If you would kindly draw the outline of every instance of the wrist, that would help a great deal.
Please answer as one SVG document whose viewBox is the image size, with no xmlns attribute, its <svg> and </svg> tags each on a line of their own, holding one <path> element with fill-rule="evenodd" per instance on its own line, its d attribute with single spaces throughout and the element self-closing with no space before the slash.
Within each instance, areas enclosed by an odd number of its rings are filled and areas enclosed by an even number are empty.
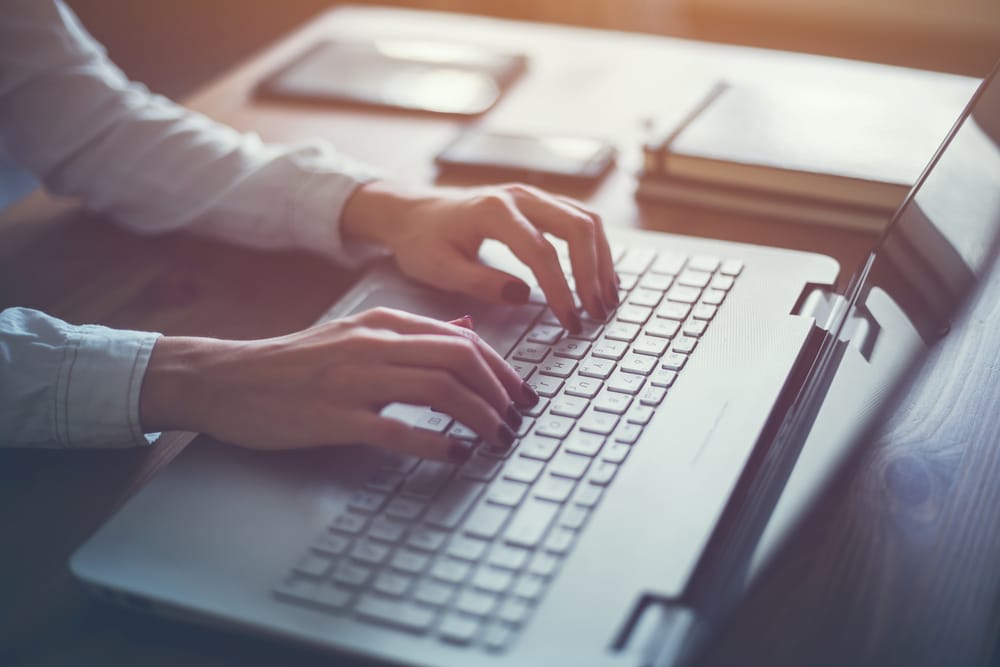
<svg viewBox="0 0 1000 667">
<path fill-rule="evenodd" d="M 223 346 L 225 342 L 212 339 L 187 337 L 170 337 L 164 336 L 156 341 L 142 383 L 139 402 L 139 414 L 144 433 L 172 430 L 204 431 L 205 416 L 210 409 L 212 394 L 207 374 L 211 359 Z"/>
<path fill-rule="evenodd" d="M 405 236 L 407 229 L 406 219 L 420 203 L 431 200 L 433 196 L 428 189 L 389 183 L 385 181 L 372 181 L 359 186 L 348 200 L 343 210 L 340 225 L 342 238 L 346 242 L 360 242 L 380 244 L 395 250 L 400 238 Z"/>
</svg>

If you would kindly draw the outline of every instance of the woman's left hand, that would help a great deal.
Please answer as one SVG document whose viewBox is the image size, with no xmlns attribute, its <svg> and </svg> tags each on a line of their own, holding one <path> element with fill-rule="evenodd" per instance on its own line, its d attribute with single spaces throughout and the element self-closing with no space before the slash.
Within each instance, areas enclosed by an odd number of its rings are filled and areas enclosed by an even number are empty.
<svg viewBox="0 0 1000 667">
<path fill-rule="evenodd" d="M 481 263 L 477 257 L 482 242 L 489 238 L 502 242 L 532 271 L 553 311 L 567 330 L 578 331 L 581 326 L 570 290 L 553 245 L 545 238 L 544 232 L 567 241 L 576 289 L 584 309 L 595 318 L 605 320 L 608 311 L 618 305 L 618 288 L 612 257 L 600 217 L 576 202 L 521 184 L 459 189 L 431 187 L 415 190 L 378 181 L 362 185 L 349 200 L 342 215 L 341 228 L 344 239 L 381 243 L 391 249 L 401 270 L 411 278 L 438 288 L 461 292 L 494 302 L 518 304 L 528 302 L 529 286 L 514 276 Z"/>
</svg>

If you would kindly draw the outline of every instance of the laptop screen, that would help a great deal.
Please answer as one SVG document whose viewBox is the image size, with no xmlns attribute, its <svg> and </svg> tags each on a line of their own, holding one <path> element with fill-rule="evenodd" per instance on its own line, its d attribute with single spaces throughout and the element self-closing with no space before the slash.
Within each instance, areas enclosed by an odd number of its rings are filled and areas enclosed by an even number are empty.
<svg viewBox="0 0 1000 667">
<path fill-rule="evenodd" d="M 1000 78 L 996 69 L 984 82 L 883 236 L 856 295 L 864 299 L 874 284 L 882 285 L 905 311 L 927 342 L 946 332 L 950 321 L 990 264 L 1000 235 Z"/>
</svg>

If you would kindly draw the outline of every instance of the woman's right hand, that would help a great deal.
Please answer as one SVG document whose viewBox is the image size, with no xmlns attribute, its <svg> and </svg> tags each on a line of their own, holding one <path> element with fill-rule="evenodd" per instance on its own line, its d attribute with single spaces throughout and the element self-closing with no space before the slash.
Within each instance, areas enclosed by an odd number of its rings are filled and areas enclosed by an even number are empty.
<svg viewBox="0 0 1000 667">
<path fill-rule="evenodd" d="M 462 422 L 495 447 L 509 449 L 521 418 L 515 405 L 531 406 L 540 399 L 518 374 L 462 320 L 447 323 L 381 307 L 278 338 L 244 341 L 173 337 L 163 337 L 155 344 L 142 387 L 139 412 L 145 432 L 175 429 L 199 431 L 226 442 L 259 449 L 283 449 L 364 442 L 406 454 L 451 461 L 465 460 L 471 451 L 465 443 L 379 415 L 382 408 L 393 402 L 427 405 Z"/>
</svg>

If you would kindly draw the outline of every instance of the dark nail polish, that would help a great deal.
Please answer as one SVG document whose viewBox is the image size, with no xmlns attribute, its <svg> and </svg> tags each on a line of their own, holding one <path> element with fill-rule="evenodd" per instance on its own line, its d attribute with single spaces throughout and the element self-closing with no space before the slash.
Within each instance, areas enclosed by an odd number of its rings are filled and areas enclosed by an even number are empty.
<svg viewBox="0 0 1000 667">
<path fill-rule="evenodd" d="M 529 385 L 527 381 L 522 382 L 522 391 L 525 399 L 525 403 L 530 407 L 537 405 L 540 401 L 540 397 L 534 389 Z"/>
<path fill-rule="evenodd" d="M 568 318 L 569 322 L 568 331 L 572 334 L 580 334 L 582 331 L 582 325 L 581 321 L 579 317 L 575 312 L 571 312 Z"/>
<path fill-rule="evenodd" d="M 447 453 L 450 460 L 457 462 L 465 462 L 470 458 L 472 451 L 471 447 L 462 442 L 456 441 L 452 441 L 451 445 L 448 448 Z"/>
<path fill-rule="evenodd" d="M 530 289 L 528 285 L 520 281 L 511 281 L 504 285 L 502 292 L 502 299 L 508 303 L 516 305 L 522 305 L 527 303 L 530 295 Z"/>
<path fill-rule="evenodd" d="M 512 429 L 517 430 L 520 426 L 523 420 L 515 405 L 512 402 L 507 408 L 504 416 L 507 423 Z"/>
<path fill-rule="evenodd" d="M 505 451 L 509 450 L 512 446 L 516 438 L 516 435 L 506 423 L 499 424 L 497 432 L 500 443 L 502 443 L 502 450 Z"/>
</svg>

